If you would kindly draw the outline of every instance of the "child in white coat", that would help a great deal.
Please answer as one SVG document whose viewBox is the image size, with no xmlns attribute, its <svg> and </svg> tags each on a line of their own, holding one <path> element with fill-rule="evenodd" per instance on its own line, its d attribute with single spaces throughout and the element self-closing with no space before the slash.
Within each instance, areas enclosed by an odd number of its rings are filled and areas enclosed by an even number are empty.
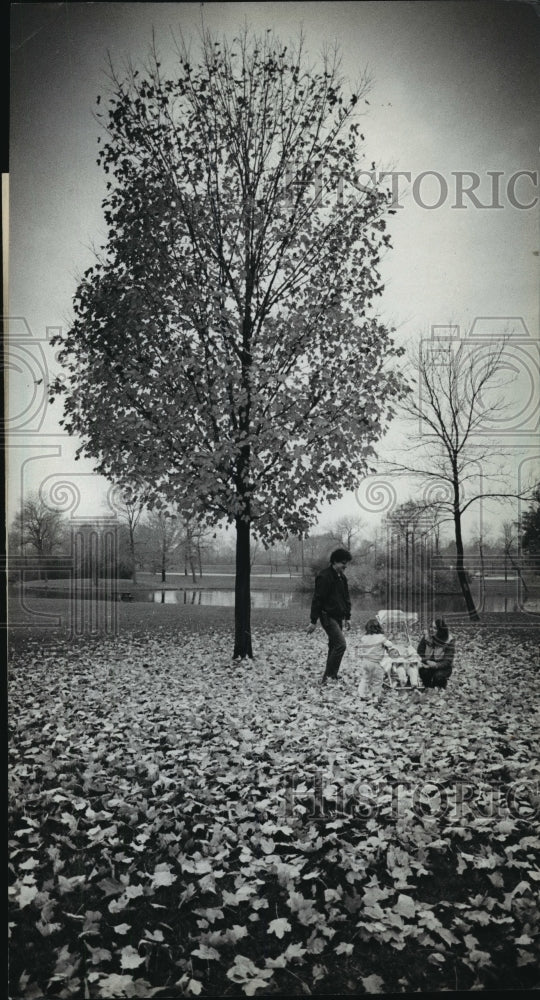
<svg viewBox="0 0 540 1000">
<path fill-rule="evenodd" d="M 388 658 L 388 651 L 391 647 L 391 643 L 384 633 L 380 623 L 374 618 L 367 622 L 365 628 L 365 635 L 361 638 L 358 649 L 360 657 L 362 671 L 358 689 L 359 696 L 362 700 L 367 699 L 378 701 L 381 695 L 385 674 L 385 661 L 391 662 Z"/>
</svg>

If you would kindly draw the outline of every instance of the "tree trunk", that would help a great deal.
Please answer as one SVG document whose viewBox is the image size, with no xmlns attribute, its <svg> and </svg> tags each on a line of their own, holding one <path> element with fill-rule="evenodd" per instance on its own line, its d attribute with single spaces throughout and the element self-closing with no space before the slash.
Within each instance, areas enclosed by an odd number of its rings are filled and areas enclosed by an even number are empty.
<svg viewBox="0 0 540 1000">
<path fill-rule="evenodd" d="M 233 658 L 237 659 L 252 658 L 251 623 L 250 580 L 251 569 L 250 558 L 250 522 L 237 516 L 236 521 L 236 567 L 235 590 L 235 638 Z"/>
<path fill-rule="evenodd" d="M 135 546 L 134 531 L 132 525 L 129 526 L 130 547 L 130 551 L 132 572 L 131 574 L 133 583 L 136 583 L 136 569 Z"/>
<path fill-rule="evenodd" d="M 191 529 L 187 526 L 186 529 L 185 554 L 185 562 L 189 567 L 193 584 L 197 582 L 193 546 L 193 534 Z"/>
<path fill-rule="evenodd" d="M 484 561 L 483 544 L 481 539 L 479 539 L 478 545 L 480 557 L 481 573 L 481 607 L 484 608 L 485 602 L 485 568 Z"/>
<path fill-rule="evenodd" d="M 410 561 L 409 556 L 409 532 L 407 528 L 405 528 L 405 606 L 404 610 L 408 611 L 409 605 L 409 575 L 410 569 L 409 565 Z M 399 602 L 397 606 L 401 607 L 401 602 Z"/>
<path fill-rule="evenodd" d="M 517 575 L 521 585 L 523 588 L 523 595 L 527 600 L 528 594 L 528 588 L 522 574 L 522 571 L 519 565 L 514 559 L 513 555 L 509 551 L 508 555 L 512 566 Z"/>
<path fill-rule="evenodd" d="M 166 549 L 163 545 L 161 555 L 161 582 L 164 583 L 166 582 Z"/>
<path fill-rule="evenodd" d="M 480 619 L 472 596 L 468 579 L 464 564 L 464 552 L 461 527 L 461 515 L 459 511 L 454 510 L 455 539 L 456 545 L 456 570 L 458 579 L 465 602 L 468 614 L 470 619 L 478 622 Z"/>
</svg>

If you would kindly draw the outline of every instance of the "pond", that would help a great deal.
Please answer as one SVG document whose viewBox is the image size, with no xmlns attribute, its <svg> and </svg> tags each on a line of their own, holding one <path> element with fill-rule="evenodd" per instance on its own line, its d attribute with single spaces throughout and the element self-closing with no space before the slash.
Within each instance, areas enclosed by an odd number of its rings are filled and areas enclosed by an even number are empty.
<svg viewBox="0 0 540 1000">
<path fill-rule="evenodd" d="M 174 590 L 156 589 L 132 595 L 134 601 L 168 604 L 184 604 L 223 607 L 234 607 L 235 597 L 233 590 L 178 589 Z M 284 609 L 293 607 L 309 609 L 311 602 L 311 593 L 306 592 L 274 591 L 251 590 L 251 608 L 267 608 Z M 504 592 L 487 592 L 482 604 L 475 593 L 478 609 L 489 612 L 513 612 L 516 607 L 516 595 L 514 589 Z M 384 597 L 362 594 L 352 598 L 353 611 L 359 614 L 367 615 L 374 614 L 385 605 Z M 460 594 L 441 595 L 436 601 L 436 606 L 447 613 L 464 613 L 464 601 Z M 416 610 L 413 600 L 408 609 L 404 602 L 400 605 L 403 610 Z"/>
<path fill-rule="evenodd" d="M 167 590 L 160 589 L 148 591 L 147 593 L 134 593 L 132 600 L 166 604 L 183 604 L 226 607 L 234 607 L 235 601 L 235 595 L 234 590 L 206 590 L 198 588 L 197 589 Z M 255 608 L 287 608 L 293 605 L 304 606 L 304 598 L 310 601 L 309 595 L 299 594 L 288 591 L 259 591 L 251 589 L 251 606 Z"/>
<path fill-rule="evenodd" d="M 193 605 L 234 608 L 235 600 L 234 589 L 218 589 L 190 588 L 166 589 L 154 587 L 148 590 L 118 590 L 118 597 L 124 601 L 160 604 Z M 426 597 L 412 597 L 408 600 L 394 601 L 394 605 L 405 611 L 415 611 L 422 617 L 444 615 L 450 617 L 464 614 L 465 606 L 461 594 L 454 593 L 440 595 L 426 605 Z M 284 609 L 293 608 L 305 610 L 307 616 L 310 608 L 312 593 L 286 590 L 258 590 L 255 585 L 251 591 L 251 607 L 257 609 Z M 479 587 L 473 586 L 473 597 L 479 611 L 509 613 L 519 610 L 518 604 L 527 600 L 523 597 L 519 600 L 517 587 L 509 581 L 506 589 L 503 581 L 499 586 L 486 589 L 482 601 Z M 52 581 L 48 587 L 34 587 L 30 584 L 25 587 L 26 597 L 70 598 L 79 600 L 114 599 L 114 592 L 99 585 L 97 594 L 91 589 L 61 586 L 59 581 L 56 587 Z M 353 618 L 357 621 L 371 617 L 379 610 L 388 606 L 384 595 L 361 594 L 352 596 Z M 526 607 L 526 611 L 537 611 L 530 601 Z"/>
</svg>

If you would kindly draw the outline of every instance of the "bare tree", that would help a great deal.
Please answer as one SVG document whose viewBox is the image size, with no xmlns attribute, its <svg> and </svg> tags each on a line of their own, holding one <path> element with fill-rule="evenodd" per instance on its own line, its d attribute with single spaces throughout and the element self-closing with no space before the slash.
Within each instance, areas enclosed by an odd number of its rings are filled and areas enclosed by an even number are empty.
<svg viewBox="0 0 540 1000">
<path fill-rule="evenodd" d="M 136 532 L 147 503 L 147 499 L 143 491 L 136 492 L 113 486 L 108 499 L 109 505 L 113 506 L 116 511 L 120 521 L 126 526 L 128 534 L 130 558 L 131 577 L 134 584 L 136 581 L 137 560 L 136 547 Z"/>
<path fill-rule="evenodd" d="M 199 576 L 203 577 L 203 553 L 207 554 L 211 547 L 211 531 L 198 522 L 195 522 L 192 534 L 197 561 Z"/>
<path fill-rule="evenodd" d="M 29 549 L 41 559 L 54 554 L 55 550 L 60 549 L 65 538 L 64 518 L 61 512 L 48 506 L 39 491 L 33 491 L 27 495 L 13 521 L 10 538 L 19 549 L 22 554 L 26 554 Z M 45 569 L 45 579 L 47 574 Z"/>
<path fill-rule="evenodd" d="M 478 552 L 480 567 L 480 603 L 482 607 L 485 599 L 485 577 L 486 573 L 485 560 L 485 537 L 480 531 L 472 537 L 471 544 Z"/>
<path fill-rule="evenodd" d="M 332 535 L 339 544 L 344 546 L 347 550 L 351 551 L 354 542 L 359 536 L 363 527 L 363 522 L 361 518 L 353 515 L 345 515 L 337 520 L 332 527 Z"/>
<path fill-rule="evenodd" d="M 504 554 L 505 564 L 505 582 L 507 577 L 508 562 L 512 566 L 518 577 L 523 590 L 523 596 L 528 597 L 528 588 L 523 576 L 521 567 L 519 563 L 517 522 L 505 521 L 502 526 L 502 536 L 501 540 Z"/>
<path fill-rule="evenodd" d="M 156 561 L 158 565 L 162 583 L 166 583 L 166 573 L 169 568 L 171 556 L 177 551 L 184 538 L 185 528 L 183 521 L 176 514 L 162 509 L 151 511 L 146 518 L 145 525 L 146 532 L 150 537 L 150 544 L 153 545 L 158 554 Z"/>
<path fill-rule="evenodd" d="M 470 619 L 479 620 L 464 562 L 463 517 L 472 505 L 485 498 L 504 499 L 526 495 L 513 492 L 503 470 L 494 466 L 494 459 L 503 457 L 505 450 L 489 431 L 497 426 L 507 406 L 503 391 L 509 381 L 503 358 L 506 342 L 487 343 L 483 349 L 476 344 L 461 341 L 451 346 L 429 342 L 420 344 L 409 357 L 409 379 L 417 387 L 402 402 L 401 413 L 411 423 L 408 439 L 398 458 L 384 464 L 390 472 L 417 476 L 424 488 L 424 508 L 431 509 L 435 500 L 440 515 L 439 522 L 452 521 L 454 531 L 457 576 Z"/>
<path fill-rule="evenodd" d="M 314 534 L 304 534 L 304 556 L 310 570 L 313 571 L 314 567 L 320 563 L 327 562 L 332 546 L 332 540 L 328 534 Z"/>
<path fill-rule="evenodd" d="M 291 578 L 293 574 L 293 569 L 303 577 L 305 569 L 304 564 L 304 540 L 301 534 L 299 536 L 289 535 L 286 542 L 285 556 L 289 572 Z"/>
<path fill-rule="evenodd" d="M 251 545 L 250 550 L 250 566 L 252 569 L 254 565 L 261 546 L 260 540 L 255 538 Z"/>
<path fill-rule="evenodd" d="M 199 574 L 202 575 L 201 555 L 200 544 L 202 530 L 194 517 L 188 517 L 184 516 L 181 520 L 182 524 L 182 532 L 178 544 L 178 549 L 183 553 L 184 563 L 184 574 L 188 576 L 188 568 L 191 575 L 193 583 L 197 582 L 196 571 L 196 559 L 198 563 Z"/>
</svg>

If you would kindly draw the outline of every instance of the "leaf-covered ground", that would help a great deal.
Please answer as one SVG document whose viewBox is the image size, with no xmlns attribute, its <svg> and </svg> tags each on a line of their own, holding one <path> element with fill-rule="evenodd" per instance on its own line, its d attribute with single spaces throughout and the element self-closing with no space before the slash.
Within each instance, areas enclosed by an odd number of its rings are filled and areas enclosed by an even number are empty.
<svg viewBox="0 0 540 1000">
<path fill-rule="evenodd" d="M 89 644 L 19 642 L 10 665 L 10 977 L 12 998 L 82 998 L 342 994 L 483 989 L 537 989 L 540 876 L 538 726 L 538 647 L 534 632 L 456 629 L 459 658 L 447 692 L 387 692 L 379 709 L 358 702 L 355 647 L 361 632 L 352 632 L 339 684 L 320 688 L 325 638 L 320 630 L 309 639 L 301 627 L 257 629 L 255 661 L 232 664 L 230 631 L 220 624 L 207 632 L 143 631 Z"/>
</svg>

